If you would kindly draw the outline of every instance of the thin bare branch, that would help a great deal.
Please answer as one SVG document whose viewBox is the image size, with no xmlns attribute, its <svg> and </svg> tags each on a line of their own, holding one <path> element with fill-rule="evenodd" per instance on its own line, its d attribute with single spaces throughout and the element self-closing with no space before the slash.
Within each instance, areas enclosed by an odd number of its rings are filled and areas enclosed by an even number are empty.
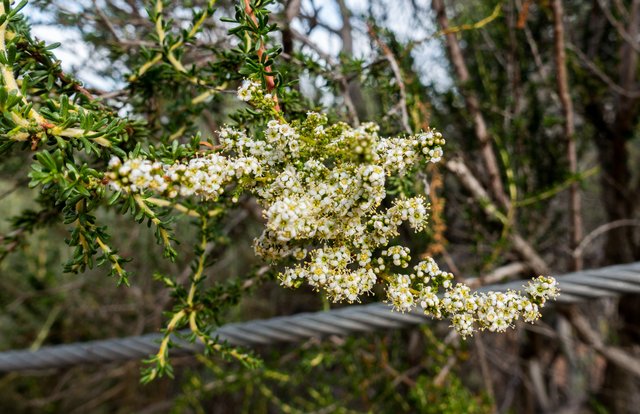
<svg viewBox="0 0 640 414">
<path fill-rule="evenodd" d="M 381 40 L 377 34 L 373 25 L 369 24 L 368 27 L 368 32 L 382 51 L 390 66 L 394 74 L 395 79 L 399 89 L 400 95 L 400 100 L 398 104 L 400 110 L 402 126 L 407 133 L 412 133 L 412 129 L 409 123 L 409 117 L 407 109 L 407 102 L 405 85 L 400 67 L 392 51 L 386 43 Z"/>
<path fill-rule="evenodd" d="M 640 227 L 640 220 L 634 219 L 622 219 L 603 224 L 599 226 L 583 238 L 581 242 L 573 251 L 573 255 L 578 257 L 582 257 L 584 251 L 595 239 L 604 234 L 614 229 L 621 227 L 632 226 L 636 226 Z"/>
<path fill-rule="evenodd" d="M 300 14 L 301 4 L 301 0 L 289 0 L 287 3 L 285 11 L 285 16 L 289 23 L 290 22 L 296 17 Z"/>
<path fill-rule="evenodd" d="M 605 344 L 600 334 L 590 326 L 589 321 L 576 309 L 572 307 L 567 312 L 570 322 L 582 339 L 605 358 L 609 362 L 633 374 L 640 378 L 640 360 L 619 347 L 609 346 Z"/>
<path fill-rule="evenodd" d="M 461 49 L 459 43 L 455 34 L 446 32 L 449 28 L 449 21 L 447 17 L 443 0 L 433 0 L 432 4 L 432 8 L 436 14 L 436 17 L 442 31 L 446 33 L 446 44 L 453 67 L 454 66 L 460 89 L 465 98 L 467 108 L 473 119 L 476 136 L 480 144 L 482 157 L 488 172 L 491 191 L 502 207 L 507 208 L 510 204 L 502 183 L 498 162 L 492 147 L 492 141 L 489 135 L 485 120 L 480 110 L 480 106 L 479 101 L 475 93 L 466 86 L 470 79 L 470 75 Z"/>
<path fill-rule="evenodd" d="M 96 0 L 93 0 L 92 3 L 96 11 L 99 18 L 105 25 L 116 41 L 118 43 L 122 43 L 120 36 L 113 24 L 108 17 L 104 12 L 100 6 L 98 5 Z"/>
<path fill-rule="evenodd" d="M 516 5 L 520 10 L 520 16 L 517 27 L 523 30 L 532 55 L 542 81 L 547 78 L 547 72 L 540 54 L 538 45 L 532 33 L 527 24 L 525 15 L 528 14 L 528 8 L 531 1 L 527 0 L 522 4 L 521 0 L 516 0 Z M 527 10 L 524 10 L 526 6 Z"/>
<path fill-rule="evenodd" d="M 446 363 L 438 373 L 434 379 L 433 384 L 437 387 L 441 387 L 444 383 L 448 375 L 454 366 L 458 359 L 453 355 L 448 357 L 448 358 Z"/>
<path fill-rule="evenodd" d="M 545 386 L 546 382 L 544 378 L 543 370 L 539 361 L 539 360 L 534 358 L 529 361 L 528 365 L 529 371 L 529 375 L 531 379 L 535 396 L 543 411 L 548 412 L 551 406 L 551 402 L 547 390 Z"/>
<path fill-rule="evenodd" d="M 497 283 L 507 278 L 512 278 L 527 270 L 529 267 L 525 262 L 513 262 L 500 267 L 499 267 L 480 277 L 474 278 L 466 278 L 465 283 L 472 288 L 476 288 L 486 284 L 492 284 Z"/>
<path fill-rule="evenodd" d="M 532 2 L 532 0 L 525 0 L 523 4 L 521 6 L 519 1 L 516 2 L 520 8 L 517 24 L 516 28 L 520 29 L 524 29 L 526 27 L 526 23 L 529 13 L 529 9 Z"/>
<path fill-rule="evenodd" d="M 344 0 L 336 0 L 342 17 L 342 26 L 339 34 L 341 38 L 343 43 L 342 52 L 350 57 L 353 53 L 353 45 L 352 28 L 350 20 L 351 13 L 346 4 Z"/>
<path fill-rule="evenodd" d="M 340 30 L 339 35 L 342 41 L 342 54 L 351 59 L 353 55 L 353 28 L 351 24 L 351 13 L 344 0 L 336 0 L 342 20 L 342 26 Z M 365 110 L 366 108 L 360 86 L 357 79 L 350 79 L 342 86 L 346 88 L 346 90 L 343 94 L 345 97 L 345 104 L 349 105 L 351 102 L 353 106 L 353 112 L 357 114 L 356 109 Z M 356 115 L 355 120 L 357 126 L 359 123 L 359 119 Z"/>
<path fill-rule="evenodd" d="M 602 0 L 598 0 L 598 4 L 603 13 L 609 22 L 616 30 L 619 34 L 631 48 L 633 48 L 636 52 L 640 53 L 640 43 L 638 40 L 634 39 L 633 35 L 629 33 L 622 23 L 617 20 L 612 14 L 610 9 L 606 3 Z M 633 20 L 633 13 L 631 13 L 631 20 Z"/>
<path fill-rule="evenodd" d="M 623 5 L 621 0 L 613 0 L 614 5 L 615 5 L 617 10 L 619 14 L 626 18 L 629 18 L 629 12 L 624 5 Z"/>
<path fill-rule="evenodd" d="M 487 361 L 487 357 L 483 340 L 481 333 L 474 336 L 477 355 L 484 386 L 488 396 L 493 403 L 492 411 L 496 411 L 495 402 L 495 391 L 492 378 L 491 372 L 490 365 Z"/>
<path fill-rule="evenodd" d="M 473 197 L 480 205 L 487 216 L 494 218 L 504 224 L 507 224 L 507 218 L 496 206 L 492 201 L 489 195 L 482 185 L 463 161 L 459 158 L 454 158 L 446 161 L 445 166 L 450 172 L 454 173 L 466 189 L 471 193 Z"/>
<path fill-rule="evenodd" d="M 456 175 L 462 184 L 472 195 L 476 202 L 478 202 L 488 217 L 500 221 L 503 225 L 507 225 L 509 219 L 492 202 L 487 192 L 462 160 L 458 158 L 454 158 L 447 161 L 445 165 L 448 170 Z M 530 244 L 520 235 L 513 229 L 512 229 L 508 236 L 513 248 L 527 263 L 536 273 L 543 274 L 549 274 L 549 269 L 545 262 Z"/>
<path fill-rule="evenodd" d="M 622 96 L 629 98 L 636 98 L 640 97 L 640 90 L 628 90 L 617 84 L 607 75 L 577 47 L 570 43 L 567 44 L 567 48 L 576 54 L 583 66 L 593 73 L 598 79 L 604 83 L 614 92 Z"/>
<path fill-rule="evenodd" d="M 339 63 L 334 57 L 324 51 L 308 37 L 292 28 L 289 29 L 292 36 L 314 51 L 321 59 L 325 60 L 328 65 L 331 66 L 330 71 L 333 79 L 339 82 L 341 89 L 341 93 L 351 122 L 355 125 L 359 125 L 359 118 L 354 104 L 349 93 L 349 81 L 345 76 L 341 74 L 337 67 Z"/>
<path fill-rule="evenodd" d="M 337 66 L 338 64 L 337 60 L 331 55 L 322 50 L 322 49 L 307 36 L 303 34 L 292 28 L 291 27 L 291 32 L 294 38 L 295 38 L 311 49 L 322 59 L 326 61 L 329 65 L 333 66 Z"/>
</svg>

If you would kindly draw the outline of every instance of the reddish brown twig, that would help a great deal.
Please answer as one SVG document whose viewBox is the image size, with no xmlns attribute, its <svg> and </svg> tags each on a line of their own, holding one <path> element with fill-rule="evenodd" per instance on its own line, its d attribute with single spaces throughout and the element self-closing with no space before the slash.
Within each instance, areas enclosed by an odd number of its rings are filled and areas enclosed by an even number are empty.
<svg viewBox="0 0 640 414">
<path fill-rule="evenodd" d="M 247 14 L 257 26 L 258 22 L 252 7 L 251 8 L 250 0 L 244 0 L 245 10 L 246 14 Z M 265 75 L 265 81 L 267 88 L 267 92 L 273 92 L 275 88 L 275 81 L 273 76 Z M 267 59 L 263 59 L 265 52 L 265 47 L 264 42 L 261 41 L 261 45 L 257 52 L 260 62 L 266 61 Z M 273 99 L 275 103 L 274 109 L 277 111 L 281 111 L 276 93 L 272 93 Z M 270 66 L 265 66 L 265 72 L 269 73 L 272 71 Z"/>
<path fill-rule="evenodd" d="M 59 68 L 55 68 L 54 75 L 64 84 L 70 85 L 74 91 L 86 97 L 88 100 L 93 101 L 96 99 L 92 94 L 77 81 L 68 76 Z M 26 42 L 18 42 L 18 48 L 19 48 L 31 56 L 36 61 L 46 66 L 51 66 L 51 62 L 46 57 L 41 54 L 39 50 L 35 48 L 30 44 Z"/>
<path fill-rule="evenodd" d="M 532 1 L 530 0 L 525 0 L 525 1 L 520 12 L 516 27 L 519 29 L 524 29 L 525 27 L 529 12 L 529 9 Z"/>
<path fill-rule="evenodd" d="M 222 149 L 224 147 L 221 145 L 215 145 L 209 142 L 205 141 L 201 141 L 200 140 L 199 145 L 208 147 L 210 150 L 214 151 Z"/>
</svg>

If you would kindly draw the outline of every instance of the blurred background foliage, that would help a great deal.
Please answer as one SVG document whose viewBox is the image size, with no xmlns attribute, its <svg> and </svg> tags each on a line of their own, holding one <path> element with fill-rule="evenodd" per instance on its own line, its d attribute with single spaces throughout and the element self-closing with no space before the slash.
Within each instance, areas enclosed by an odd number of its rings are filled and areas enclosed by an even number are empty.
<svg viewBox="0 0 640 414">
<path fill-rule="evenodd" d="M 431 228 L 419 237 L 404 234 L 411 249 L 429 254 L 460 278 L 478 276 L 485 282 L 640 260 L 638 200 L 640 193 L 640 0 L 347 1 L 284 0 L 271 6 L 271 21 L 279 25 L 267 47 L 283 46 L 273 65 L 283 77 L 281 104 L 288 117 L 322 107 L 335 121 L 376 121 L 386 136 L 435 126 L 447 138 L 446 163 L 396 183 L 417 190 L 426 185 L 432 204 Z M 127 413 L 200 412 L 292 413 L 413 412 L 435 413 L 634 412 L 640 401 L 639 380 L 589 346 L 573 329 L 574 320 L 561 310 L 546 311 L 543 322 L 502 335 L 480 335 L 463 342 L 443 324 L 344 338 L 335 337 L 255 350 L 264 363 L 254 371 L 218 356 L 175 359 L 175 380 L 163 378 L 142 386 L 139 362 L 75 367 L 54 371 L 3 374 L 0 378 L 0 406 L 3 412 Z M 172 224 L 180 243 L 176 263 L 165 260 L 151 230 L 105 209 L 96 214 L 108 226 L 121 256 L 136 258 L 128 264 L 131 287 L 117 287 L 101 268 L 76 275 L 61 272 L 71 253 L 62 241 L 69 236 L 67 225 L 53 223 L 33 229 L 19 226 L 25 211 L 42 214 L 37 192 L 26 188 L 32 153 L 14 150 L 4 155 L 0 170 L 0 203 L 5 219 L 0 224 L 0 349 L 5 350 L 141 334 L 161 329 L 173 298 L 153 276 L 156 271 L 186 282 L 199 228 L 186 216 Z M 82 79 L 88 91 L 119 114 L 143 121 L 150 142 L 186 141 L 197 132 L 208 138 L 241 106 L 235 99 L 242 63 L 231 51 L 239 42 L 227 32 L 233 26 L 219 19 L 234 15 L 234 1 L 217 1 L 214 15 L 203 20 L 201 32 L 176 50 L 186 72 L 163 60 L 141 73 L 141 68 L 158 53 L 150 2 L 137 0 L 32 0 L 24 11 L 37 37 L 63 43 L 57 52 L 65 71 Z M 281 289 L 270 277 L 246 285 L 258 263 L 250 244 L 260 231 L 262 219 L 256 204 L 247 198 L 219 224 L 215 263 L 207 270 L 209 286 L 234 298 L 218 315 L 220 324 L 329 308 L 314 291 Z M 592 302 L 577 309 L 607 345 L 640 358 L 637 297 Z M 165 2 L 164 13 L 176 35 L 191 24 L 194 11 L 206 9 L 208 0 Z M 566 65 L 571 106 L 568 112 L 558 82 L 560 65 Z M 557 22 L 564 23 L 564 59 L 559 61 Z M 573 192 L 583 201 L 577 212 L 571 209 Z M 486 203 L 494 205 L 499 214 L 487 214 Z M 488 200 L 479 197 L 478 187 L 488 194 Z M 580 215 L 578 240 L 574 219 Z M 573 140 L 576 165 L 571 164 Z"/>
</svg>

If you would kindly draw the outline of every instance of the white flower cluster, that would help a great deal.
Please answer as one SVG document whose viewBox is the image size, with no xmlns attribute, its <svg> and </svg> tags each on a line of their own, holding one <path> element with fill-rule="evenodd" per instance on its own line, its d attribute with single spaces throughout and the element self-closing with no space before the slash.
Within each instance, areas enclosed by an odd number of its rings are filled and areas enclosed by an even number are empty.
<svg viewBox="0 0 640 414">
<path fill-rule="evenodd" d="M 483 293 L 472 292 L 468 286 L 458 283 L 452 286 L 451 280 L 453 276 L 436 270 L 437 266 L 431 266 L 431 271 L 425 274 L 427 278 L 433 278 L 442 280 L 443 294 L 439 297 L 433 286 L 425 286 L 426 282 L 418 285 L 423 287 L 416 295 L 417 299 L 425 314 L 438 318 L 447 317 L 451 319 L 454 328 L 463 336 L 471 335 L 477 329 L 495 332 L 502 332 L 513 325 L 521 317 L 526 322 L 531 323 L 540 317 L 539 309 L 548 299 L 557 297 L 559 290 L 555 279 L 541 276 L 529 282 L 525 290 L 526 294 L 511 290 L 504 292 L 495 292 L 491 291 Z M 535 291 L 536 295 L 531 295 L 530 291 Z"/>
<path fill-rule="evenodd" d="M 471 335 L 476 329 L 502 332 L 513 325 L 521 317 L 526 322 L 533 322 L 540 317 L 539 309 L 548 299 L 557 297 L 559 290 L 555 279 L 541 276 L 529 282 L 525 290 L 526 294 L 517 291 L 472 293 L 469 287 L 461 283 L 453 284 L 453 275 L 440 270 L 432 258 L 420 262 L 413 268 L 414 272 L 408 275 L 395 275 L 387 288 L 388 299 L 398 311 L 410 311 L 417 303 L 427 315 L 438 319 L 450 317 L 453 327 L 463 336 Z"/>
<path fill-rule="evenodd" d="M 407 247 L 388 244 L 399 235 L 398 227 L 404 223 L 416 231 L 422 231 L 427 223 L 429 207 L 424 197 L 395 198 L 386 209 L 382 205 L 387 196 L 385 185 L 389 176 L 402 174 L 422 162 L 436 162 L 441 159 L 444 140 L 436 131 L 427 131 L 413 136 L 388 138 L 379 137 L 376 124 L 367 123 L 355 128 L 343 123 L 329 125 L 325 115 L 310 112 L 305 120 L 288 123 L 282 120 L 270 120 L 263 130 L 250 137 L 243 131 L 233 128 L 224 128 L 218 133 L 222 149 L 218 152 L 169 165 L 143 159 L 112 159 L 107 176 L 115 190 L 131 192 L 152 191 L 171 198 L 179 196 L 198 196 L 208 200 L 216 200 L 233 184 L 235 191 L 245 190 L 254 194 L 263 208 L 266 225 L 262 235 L 254 242 L 255 253 L 269 260 L 294 259 L 299 263 L 286 268 L 278 277 L 284 286 L 296 287 L 305 282 L 337 301 L 357 302 L 379 282 L 387 285 L 387 299 L 398 311 L 408 311 L 419 305 L 427 314 L 437 318 L 448 317 L 461 335 L 470 335 L 476 327 L 501 332 L 522 316 L 526 322 L 539 317 L 538 307 L 558 293 L 552 278 L 538 278 L 527 287 L 527 297 L 515 292 L 477 294 L 460 284 L 452 285 L 453 275 L 440 270 L 433 259 L 422 260 L 409 271 L 412 254 Z M 257 83 L 246 81 L 238 91 L 238 98 L 265 109 L 273 102 Z"/>
<path fill-rule="evenodd" d="M 238 99 L 246 102 L 250 102 L 261 109 L 266 109 L 273 108 L 275 103 L 272 94 L 264 92 L 259 82 L 249 80 L 245 80 L 237 92 Z"/>
<path fill-rule="evenodd" d="M 233 179 L 248 175 L 259 176 L 262 168 L 258 160 L 252 157 L 239 157 L 232 162 L 227 158 L 217 154 L 209 154 L 202 157 L 194 158 L 185 163 L 179 163 L 168 165 L 144 159 L 136 158 L 123 161 L 116 157 L 112 158 L 109 163 L 110 172 L 106 175 L 115 191 L 142 192 L 150 190 L 170 198 L 180 197 L 199 196 L 208 199 L 214 200 L 222 194 L 225 188 Z"/>
</svg>

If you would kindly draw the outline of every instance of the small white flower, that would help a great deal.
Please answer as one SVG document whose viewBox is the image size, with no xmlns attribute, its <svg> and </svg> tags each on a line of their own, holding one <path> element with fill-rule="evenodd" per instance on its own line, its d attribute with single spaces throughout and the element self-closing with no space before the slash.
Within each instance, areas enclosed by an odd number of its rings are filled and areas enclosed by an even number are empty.
<svg viewBox="0 0 640 414">
<path fill-rule="evenodd" d="M 412 264 L 411 252 L 407 247 L 388 244 L 399 236 L 399 226 L 405 223 L 414 231 L 421 231 L 427 226 L 429 206 L 425 197 L 396 198 L 389 207 L 384 205 L 388 177 L 403 173 L 426 161 L 437 162 L 442 158 L 444 140 L 438 132 L 430 131 L 407 137 L 381 138 L 376 125 L 368 122 L 354 129 L 344 124 L 328 125 L 326 116 L 311 111 L 299 124 L 273 119 L 268 121 L 265 129 L 254 136 L 235 128 L 225 127 L 219 131 L 220 151 L 169 164 L 139 158 L 124 160 L 114 157 L 109 162 L 109 170 L 105 175 L 114 190 L 126 192 L 152 191 L 168 198 L 195 196 L 208 201 L 215 201 L 233 187 L 234 193 L 228 197 L 235 203 L 241 191 L 246 190 L 256 196 L 266 222 L 264 231 L 254 242 L 255 253 L 268 260 L 295 259 L 298 263 L 284 269 L 278 277 L 283 286 L 296 287 L 304 282 L 336 301 L 357 302 L 380 281 L 386 284 L 387 301 L 398 311 L 405 312 L 419 306 L 430 317 L 450 319 L 453 327 L 464 337 L 478 330 L 502 331 L 513 325 L 518 318 L 531 323 L 540 317 L 539 307 L 558 294 L 557 282 L 552 278 L 538 277 L 526 287 L 526 297 L 518 292 L 472 293 L 467 286 L 453 283 L 453 275 L 440 269 L 432 257 Z M 269 97 L 255 81 L 245 81 L 238 90 L 238 97 L 245 102 Z"/>
</svg>

